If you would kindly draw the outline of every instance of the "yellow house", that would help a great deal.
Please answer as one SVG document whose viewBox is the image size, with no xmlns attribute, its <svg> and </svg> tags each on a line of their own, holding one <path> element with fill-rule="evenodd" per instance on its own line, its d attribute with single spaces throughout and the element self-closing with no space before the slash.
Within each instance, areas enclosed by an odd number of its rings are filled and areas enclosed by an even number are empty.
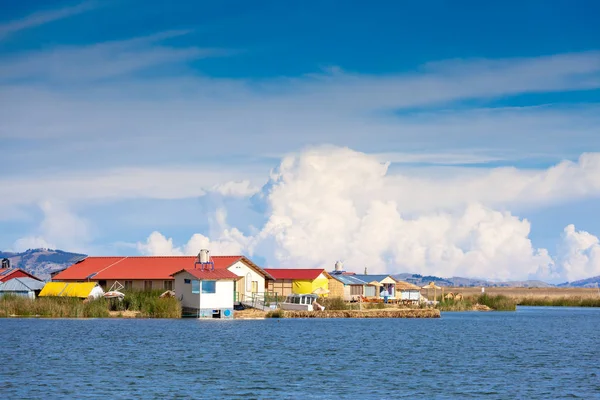
<svg viewBox="0 0 600 400">
<path fill-rule="evenodd" d="M 275 281 L 268 281 L 267 291 L 276 293 L 281 296 L 286 296 L 290 294 L 305 294 L 314 293 L 320 288 L 327 291 L 329 290 L 329 279 L 332 277 L 323 269 L 265 269 L 265 271 L 273 277 Z"/>
</svg>

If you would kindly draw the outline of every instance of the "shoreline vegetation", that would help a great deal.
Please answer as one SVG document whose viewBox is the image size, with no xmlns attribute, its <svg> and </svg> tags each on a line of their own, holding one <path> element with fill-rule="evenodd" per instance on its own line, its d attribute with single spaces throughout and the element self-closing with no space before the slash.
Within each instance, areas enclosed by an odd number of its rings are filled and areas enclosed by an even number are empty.
<svg viewBox="0 0 600 400">
<path fill-rule="evenodd" d="M 174 298 L 159 298 L 162 291 L 158 290 L 150 291 L 132 291 L 124 291 L 125 297 L 122 301 L 115 299 L 100 299 L 88 301 L 77 298 L 59 297 L 43 297 L 32 300 L 23 297 L 7 295 L 0 298 L 0 317 L 74 318 L 181 318 L 181 306 L 178 300 Z"/>
<path fill-rule="evenodd" d="M 455 292 L 465 293 L 461 299 L 442 299 L 441 293 L 437 295 L 435 305 L 404 306 L 379 303 L 347 303 L 343 299 L 334 297 L 319 299 L 320 303 L 327 309 L 323 312 L 298 312 L 278 310 L 268 311 L 252 310 L 236 311 L 235 319 L 292 318 L 439 318 L 440 311 L 515 311 L 517 306 L 586 307 L 600 307 L 600 294 L 595 290 L 556 290 L 537 288 L 486 288 L 487 293 L 478 293 L 479 288 L 451 288 Z M 102 299 L 90 301 L 74 298 L 56 298 L 48 297 L 38 298 L 33 301 L 27 298 L 8 295 L 0 298 L 0 318 L 17 317 L 52 318 L 171 318 L 175 319 L 183 317 L 181 306 L 177 298 L 159 298 L 160 290 L 148 291 L 124 290 L 125 297 L 122 301 Z"/>
</svg>

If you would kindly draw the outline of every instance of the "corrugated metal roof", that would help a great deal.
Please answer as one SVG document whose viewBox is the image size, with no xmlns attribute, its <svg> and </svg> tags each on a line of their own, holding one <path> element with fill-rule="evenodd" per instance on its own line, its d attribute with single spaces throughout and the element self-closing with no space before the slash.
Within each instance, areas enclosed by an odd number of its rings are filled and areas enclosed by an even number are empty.
<svg viewBox="0 0 600 400">
<path fill-rule="evenodd" d="M 72 297 L 87 298 L 91 293 L 93 288 L 98 284 L 94 282 L 72 283 L 62 282 L 47 282 L 39 295 L 41 297 L 51 296 Z"/>
<path fill-rule="evenodd" d="M 339 281 L 345 285 L 364 285 L 369 283 L 357 278 L 353 275 L 331 274 L 332 278 L 333 278 Z"/>
<path fill-rule="evenodd" d="M 241 277 L 233 273 L 226 269 L 204 270 L 199 269 L 187 269 L 176 272 L 174 275 L 184 271 L 189 273 L 195 277 L 202 280 L 222 280 L 237 279 Z"/>
<path fill-rule="evenodd" d="M 384 274 L 376 275 L 371 275 L 357 274 L 352 276 L 354 276 L 354 277 L 364 281 L 369 282 L 375 281 L 380 282 L 389 277 L 390 278 L 395 281 L 397 281 L 390 275 L 382 275 Z"/>
<path fill-rule="evenodd" d="M 274 279 L 279 280 L 283 279 L 292 280 L 313 280 L 318 278 L 320 274 L 324 273 L 327 274 L 327 272 L 323 269 L 265 269 L 265 271 L 271 275 Z"/>
<path fill-rule="evenodd" d="M 24 292 L 40 290 L 44 287 L 45 283 L 31 278 L 14 278 L 7 281 L 0 283 L 0 292 Z"/>
<path fill-rule="evenodd" d="M 84 280 L 88 279 L 101 280 L 132 280 L 136 279 L 159 280 L 165 280 L 172 279 L 172 274 L 185 269 L 193 269 L 197 258 L 193 256 L 142 256 L 140 257 L 89 257 L 75 264 L 53 277 L 54 281 L 69 280 Z M 226 269 L 240 260 L 247 260 L 242 256 L 211 256 L 211 260 L 214 264 L 215 269 Z M 260 268 L 249 262 L 261 272 Z"/>
</svg>

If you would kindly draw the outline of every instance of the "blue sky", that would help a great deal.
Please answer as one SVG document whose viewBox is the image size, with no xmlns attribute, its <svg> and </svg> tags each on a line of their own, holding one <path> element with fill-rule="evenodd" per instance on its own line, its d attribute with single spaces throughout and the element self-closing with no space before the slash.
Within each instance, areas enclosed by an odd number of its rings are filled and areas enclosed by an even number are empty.
<svg viewBox="0 0 600 400">
<path fill-rule="evenodd" d="M 385 270 L 506 277 L 523 269 L 538 277 L 550 261 L 561 279 L 600 271 L 594 239 L 600 232 L 595 153 L 600 151 L 600 28 L 597 23 L 600 5 L 594 1 L 475 2 L 469 1 L 378 2 L 376 6 L 354 1 L 286 2 L 187 2 L 175 5 L 154 1 L 87 1 L 83 2 L 11 2 L 3 4 L 0 31 L 0 138 L 4 161 L 0 170 L 0 248 L 18 250 L 40 244 L 96 254 L 147 254 L 192 252 L 194 234 L 217 252 L 245 252 L 269 266 L 327 265 L 339 258 Z M 324 249 L 322 255 L 308 257 L 300 250 L 336 233 L 341 222 L 317 216 L 333 195 L 324 189 L 347 185 L 370 186 L 379 176 L 370 161 L 389 162 L 381 185 L 366 194 L 345 188 L 335 211 L 348 199 L 352 205 L 341 221 L 361 220 L 353 229 L 361 233 L 381 203 L 393 202 L 400 216 L 393 235 L 404 232 L 409 221 L 428 238 L 443 234 L 426 224 L 443 213 L 454 230 L 467 223 L 470 232 L 459 239 L 448 229 L 441 240 L 380 244 Z M 523 241 L 490 242 L 509 225 Z M 469 220 L 474 204 L 483 206 L 488 214 Z M 539 250 L 547 249 L 550 258 L 540 261 Z M 331 181 L 316 192 L 314 188 L 329 176 Z M 360 237 L 348 230 L 348 243 Z M 577 228 L 572 235 L 565 230 L 571 223 Z M 304 190 L 285 193 L 298 184 Z M 335 175 L 326 174 L 347 162 Z M 507 251 L 512 244 L 521 250 Z M 481 230 L 493 225 L 492 233 Z"/>
</svg>

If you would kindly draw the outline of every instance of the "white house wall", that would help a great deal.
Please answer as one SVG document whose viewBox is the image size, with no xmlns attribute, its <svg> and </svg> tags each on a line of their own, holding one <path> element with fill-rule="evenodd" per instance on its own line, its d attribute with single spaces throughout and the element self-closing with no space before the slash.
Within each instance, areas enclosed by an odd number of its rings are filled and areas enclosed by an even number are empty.
<svg viewBox="0 0 600 400">
<path fill-rule="evenodd" d="M 184 279 L 197 280 L 199 279 L 186 272 L 181 272 L 175 276 L 174 286 L 176 297 L 181 300 L 182 307 L 199 308 L 199 302 L 202 309 L 232 309 L 234 300 L 234 282 L 231 280 L 217 280 L 215 289 L 216 293 L 212 294 L 202 293 L 201 295 L 192 293 L 192 284 L 186 284 Z"/>
<path fill-rule="evenodd" d="M 258 281 L 258 286 L 257 290 L 260 294 L 265 292 L 265 280 L 264 276 L 253 269 L 240 260 L 228 268 L 229 271 L 239 276 L 245 277 L 245 286 L 244 290 L 239 292 L 243 293 L 245 298 L 252 298 L 252 292 L 251 281 Z M 250 280 L 248 280 L 247 274 L 250 274 Z"/>
</svg>

